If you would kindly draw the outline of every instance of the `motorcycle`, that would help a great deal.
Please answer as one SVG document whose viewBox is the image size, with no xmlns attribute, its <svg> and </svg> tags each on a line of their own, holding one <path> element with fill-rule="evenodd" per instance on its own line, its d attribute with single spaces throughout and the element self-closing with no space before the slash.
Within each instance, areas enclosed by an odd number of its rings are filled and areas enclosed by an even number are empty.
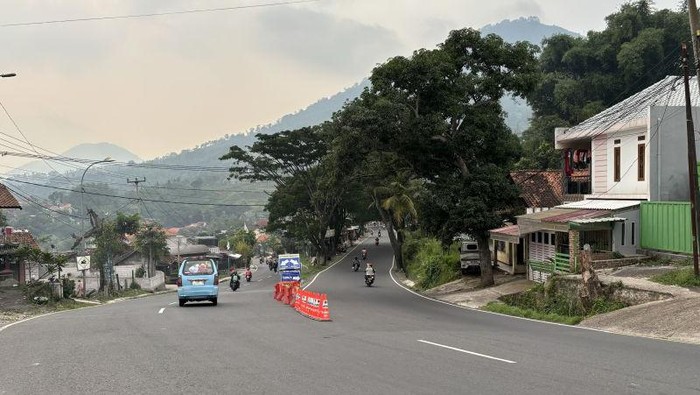
<svg viewBox="0 0 700 395">
<path fill-rule="evenodd" d="M 375 245 L 378 246 L 379 244 L 379 238 L 375 238 Z"/>
<path fill-rule="evenodd" d="M 375 275 L 365 275 L 365 282 L 367 286 L 367 287 L 371 287 L 374 281 L 375 277 Z"/>
<path fill-rule="evenodd" d="M 246 281 L 249 282 L 251 281 L 252 277 L 252 272 L 249 270 L 247 270 L 245 274 Z"/>
<path fill-rule="evenodd" d="M 363 249 L 362 252 L 362 259 L 365 260 L 367 259 L 367 250 Z"/>
<path fill-rule="evenodd" d="M 353 271 L 357 272 L 359 270 L 360 266 L 360 265 L 359 261 L 354 261 L 352 265 L 352 267 Z"/>
<path fill-rule="evenodd" d="M 236 291 L 240 286 L 240 280 L 236 279 L 238 278 L 234 276 L 232 276 L 229 284 L 232 291 Z"/>
</svg>

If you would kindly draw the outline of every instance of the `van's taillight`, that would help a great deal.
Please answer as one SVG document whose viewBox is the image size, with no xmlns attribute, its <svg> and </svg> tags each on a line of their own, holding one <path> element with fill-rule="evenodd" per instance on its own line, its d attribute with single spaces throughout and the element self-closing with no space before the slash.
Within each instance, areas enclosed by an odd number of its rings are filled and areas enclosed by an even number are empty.
<svg viewBox="0 0 700 395">
<path fill-rule="evenodd" d="M 215 274 L 214 281 L 214 285 L 218 285 L 219 283 L 219 278 L 218 273 L 216 276 Z"/>
<path fill-rule="evenodd" d="M 182 277 L 180 276 L 178 276 L 177 282 L 177 286 L 180 287 L 182 286 Z"/>
</svg>

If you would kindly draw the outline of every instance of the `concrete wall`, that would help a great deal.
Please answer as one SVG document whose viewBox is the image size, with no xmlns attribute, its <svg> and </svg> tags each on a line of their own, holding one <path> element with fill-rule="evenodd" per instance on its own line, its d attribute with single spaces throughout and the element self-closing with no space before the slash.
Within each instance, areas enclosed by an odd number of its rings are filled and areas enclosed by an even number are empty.
<svg viewBox="0 0 700 395">
<path fill-rule="evenodd" d="M 616 251 L 624 255 L 636 255 L 640 245 L 640 231 L 641 225 L 640 223 L 639 208 L 625 211 L 617 212 L 614 216 L 628 219 L 624 222 L 615 222 L 613 230 L 613 251 Z M 624 228 L 624 244 L 623 241 L 623 226 Z"/>
<path fill-rule="evenodd" d="M 651 108 L 650 117 L 651 121 L 648 138 L 649 144 L 649 178 L 650 201 L 689 201 L 686 126 L 685 111 L 684 107 L 667 107 L 659 106 Z M 696 106 L 693 110 L 693 118 L 696 131 L 700 121 L 700 110 Z M 700 140 L 696 139 L 696 150 L 700 153 Z"/>
</svg>

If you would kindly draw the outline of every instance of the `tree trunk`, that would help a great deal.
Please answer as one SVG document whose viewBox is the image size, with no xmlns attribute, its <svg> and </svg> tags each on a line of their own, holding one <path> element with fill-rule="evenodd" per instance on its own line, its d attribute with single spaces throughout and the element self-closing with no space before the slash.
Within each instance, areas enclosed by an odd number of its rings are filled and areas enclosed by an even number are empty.
<svg viewBox="0 0 700 395">
<path fill-rule="evenodd" d="M 583 285 L 579 297 L 585 309 L 589 310 L 602 291 L 602 286 L 592 265 L 592 258 L 590 246 L 586 244 L 581 255 L 582 281 Z"/>
<path fill-rule="evenodd" d="M 481 236 L 477 236 L 476 239 L 478 244 L 480 255 L 480 266 L 481 276 L 480 274 L 481 281 L 480 285 L 483 287 L 491 286 L 495 284 L 493 273 L 491 258 L 491 253 L 489 247 L 489 238 Z"/>
<path fill-rule="evenodd" d="M 375 194 L 373 194 L 374 203 L 378 211 L 383 222 L 387 228 L 387 232 L 394 252 L 394 257 L 396 264 L 401 271 L 405 272 L 405 269 L 403 260 L 402 249 L 403 237 L 398 237 L 400 230 L 395 235 L 393 223 L 391 218 L 386 211 L 382 209 L 379 200 Z"/>
</svg>

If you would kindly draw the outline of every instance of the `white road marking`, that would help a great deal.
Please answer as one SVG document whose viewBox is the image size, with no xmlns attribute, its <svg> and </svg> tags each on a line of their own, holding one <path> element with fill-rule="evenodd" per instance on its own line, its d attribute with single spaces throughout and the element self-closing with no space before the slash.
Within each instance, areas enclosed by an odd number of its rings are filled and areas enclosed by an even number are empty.
<svg viewBox="0 0 700 395">
<path fill-rule="evenodd" d="M 431 345 L 447 349 L 464 353 L 476 356 L 494 360 L 511 364 L 516 364 L 516 362 L 510 360 L 499 358 L 492 356 L 484 354 L 474 352 L 462 349 L 441 344 L 419 339 L 417 341 L 422 343 Z"/>
<path fill-rule="evenodd" d="M 169 305 L 174 305 L 178 303 L 179 302 L 171 302 L 173 303 L 169 303 Z"/>
<path fill-rule="evenodd" d="M 164 312 L 165 308 L 164 306 L 163 308 L 161 308 L 158 312 L 158 314 L 162 314 Z"/>
<path fill-rule="evenodd" d="M 302 287 L 302 289 L 306 290 L 321 274 L 330 269 L 342 261 L 352 252 L 359 246 L 363 243 L 359 243 L 356 245 L 342 256 L 339 260 L 325 269 L 315 275 L 314 277 L 309 283 Z"/>
<path fill-rule="evenodd" d="M 35 363 L 33 363 L 32 366 L 38 366 L 41 364 L 37 362 Z"/>
</svg>

